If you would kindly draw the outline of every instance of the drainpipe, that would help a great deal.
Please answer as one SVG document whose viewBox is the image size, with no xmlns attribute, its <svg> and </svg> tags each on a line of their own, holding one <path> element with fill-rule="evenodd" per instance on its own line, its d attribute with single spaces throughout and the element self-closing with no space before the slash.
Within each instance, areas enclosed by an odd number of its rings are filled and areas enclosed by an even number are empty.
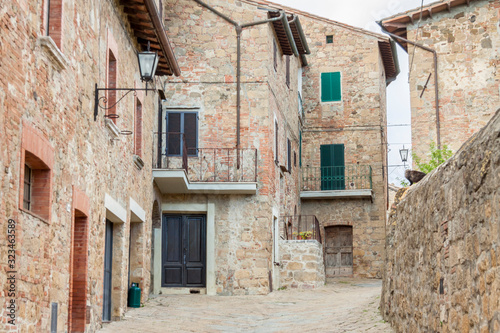
<svg viewBox="0 0 500 333">
<path fill-rule="evenodd" d="M 433 53 L 434 70 L 435 74 L 434 78 L 435 90 L 435 105 L 436 123 L 437 145 L 438 149 L 441 149 L 440 128 L 440 120 L 439 118 L 440 114 L 439 105 L 438 82 L 438 73 L 437 56 L 437 52 L 433 49 L 427 47 L 423 45 L 408 40 L 404 38 L 389 32 L 382 26 L 381 22 L 377 22 L 382 28 L 385 33 L 392 37 L 400 40 L 420 48 L 429 52 Z"/>
<path fill-rule="evenodd" d="M 291 23 L 295 23 L 300 39 L 304 41 L 306 40 L 306 38 L 302 28 L 299 20 L 297 20 L 298 16 L 297 15 L 293 15 L 293 19 L 289 22 Z M 308 63 L 306 58 L 305 55 L 306 54 L 310 54 L 311 53 L 308 47 L 307 43 L 303 43 L 303 48 L 304 46 L 305 52 L 305 54 L 299 54 L 301 55 L 300 56 L 303 67 L 308 66 Z"/>
<path fill-rule="evenodd" d="M 236 76 L 237 84 L 237 127 L 237 142 L 236 147 L 238 156 L 237 161 L 239 169 L 239 164 L 240 134 L 240 121 L 241 99 L 241 92 L 240 94 L 241 86 L 241 33 L 244 28 L 277 21 L 282 20 L 285 28 L 285 32 L 295 55 L 298 56 L 298 52 L 284 11 L 280 10 L 280 16 L 274 18 L 247 23 L 239 24 L 211 6 L 199 0 L 194 0 L 195 2 L 211 11 L 235 27 L 237 38 L 237 72 Z"/>
</svg>

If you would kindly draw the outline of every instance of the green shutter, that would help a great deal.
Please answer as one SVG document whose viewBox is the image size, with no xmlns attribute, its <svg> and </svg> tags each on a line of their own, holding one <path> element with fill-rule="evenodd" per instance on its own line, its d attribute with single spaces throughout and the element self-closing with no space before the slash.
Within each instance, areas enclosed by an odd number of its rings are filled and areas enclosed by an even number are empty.
<svg viewBox="0 0 500 333">
<path fill-rule="evenodd" d="M 321 73 L 321 101 L 324 102 L 341 101 L 341 72 L 332 72 L 330 73 Z"/>
<path fill-rule="evenodd" d="M 331 144 L 329 145 L 321 145 L 320 148 L 321 172 L 321 190 L 345 190 L 345 172 L 344 149 L 344 144 Z"/>
</svg>

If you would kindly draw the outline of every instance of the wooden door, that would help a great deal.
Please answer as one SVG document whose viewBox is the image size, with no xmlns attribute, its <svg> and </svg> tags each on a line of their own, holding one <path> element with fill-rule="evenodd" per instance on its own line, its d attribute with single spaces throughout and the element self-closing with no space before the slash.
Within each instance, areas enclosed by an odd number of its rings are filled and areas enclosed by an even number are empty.
<svg viewBox="0 0 500 333">
<path fill-rule="evenodd" d="M 353 255 L 353 241 L 352 226 L 333 226 L 325 228 L 326 240 L 325 248 L 326 276 L 328 278 L 340 276 L 348 276 L 352 275 Z"/>
<path fill-rule="evenodd" d="M 197 215 L 164 215 L 163 219 L 162 236 L 162 287 L 204 287 L 206 279 L 206 229 L 205 216 Z"/>
<path fill-rule="evenodd" d="M 344 149 L 344 145 L 341 144 L 320 145 L 321 169 L 321 190 L 345 190 L 345 172 Z"/>
<path fill-rule="evenodd" d="M 104 264 L 104 275 L 103 298 L 103 321 L 111 321 L 111 302 L 112 280 L 112 259 L 113 237 L 113 223 L 106 219 L 105 243 Z"/>
</svg>

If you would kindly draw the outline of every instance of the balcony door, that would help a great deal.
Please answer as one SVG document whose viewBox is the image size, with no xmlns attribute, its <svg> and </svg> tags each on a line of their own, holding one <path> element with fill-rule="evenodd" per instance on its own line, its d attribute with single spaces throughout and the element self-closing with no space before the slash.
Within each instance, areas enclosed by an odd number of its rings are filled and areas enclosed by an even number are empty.
<svg viewBox="0 0 500 333">
<path fill-rule="evenodd" d="M 321 191 L 330 190 L 345 190 L 345 173 L 344 150 L 344 145 L 341 144 L 320 145 L 321 163 Z"/>
<path fill-rule="evenodd" d="M 162 235 L 162 287 L 205 287 L 206 279 L 206 217 L 203 215 L 166 215 L 163 216 Z"/>
</svg>

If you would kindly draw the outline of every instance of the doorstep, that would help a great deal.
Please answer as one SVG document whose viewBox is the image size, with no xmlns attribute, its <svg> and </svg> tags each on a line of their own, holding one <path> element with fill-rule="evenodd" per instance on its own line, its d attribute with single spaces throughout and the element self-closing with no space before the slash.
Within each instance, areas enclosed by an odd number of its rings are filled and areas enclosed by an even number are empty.
<svg viewBox="0 0 500 333">
<path fill-rule="evenodd" d="M 179 295 L 200 294 L 206 294 L 206 289 L 205 287 L 201 288 L 197 288 L 195 287 L 191 288 L 187 287 L 173 287 L 169 288 L 161 288 L 159 294 L 164 295 Z"/>
</svg>

